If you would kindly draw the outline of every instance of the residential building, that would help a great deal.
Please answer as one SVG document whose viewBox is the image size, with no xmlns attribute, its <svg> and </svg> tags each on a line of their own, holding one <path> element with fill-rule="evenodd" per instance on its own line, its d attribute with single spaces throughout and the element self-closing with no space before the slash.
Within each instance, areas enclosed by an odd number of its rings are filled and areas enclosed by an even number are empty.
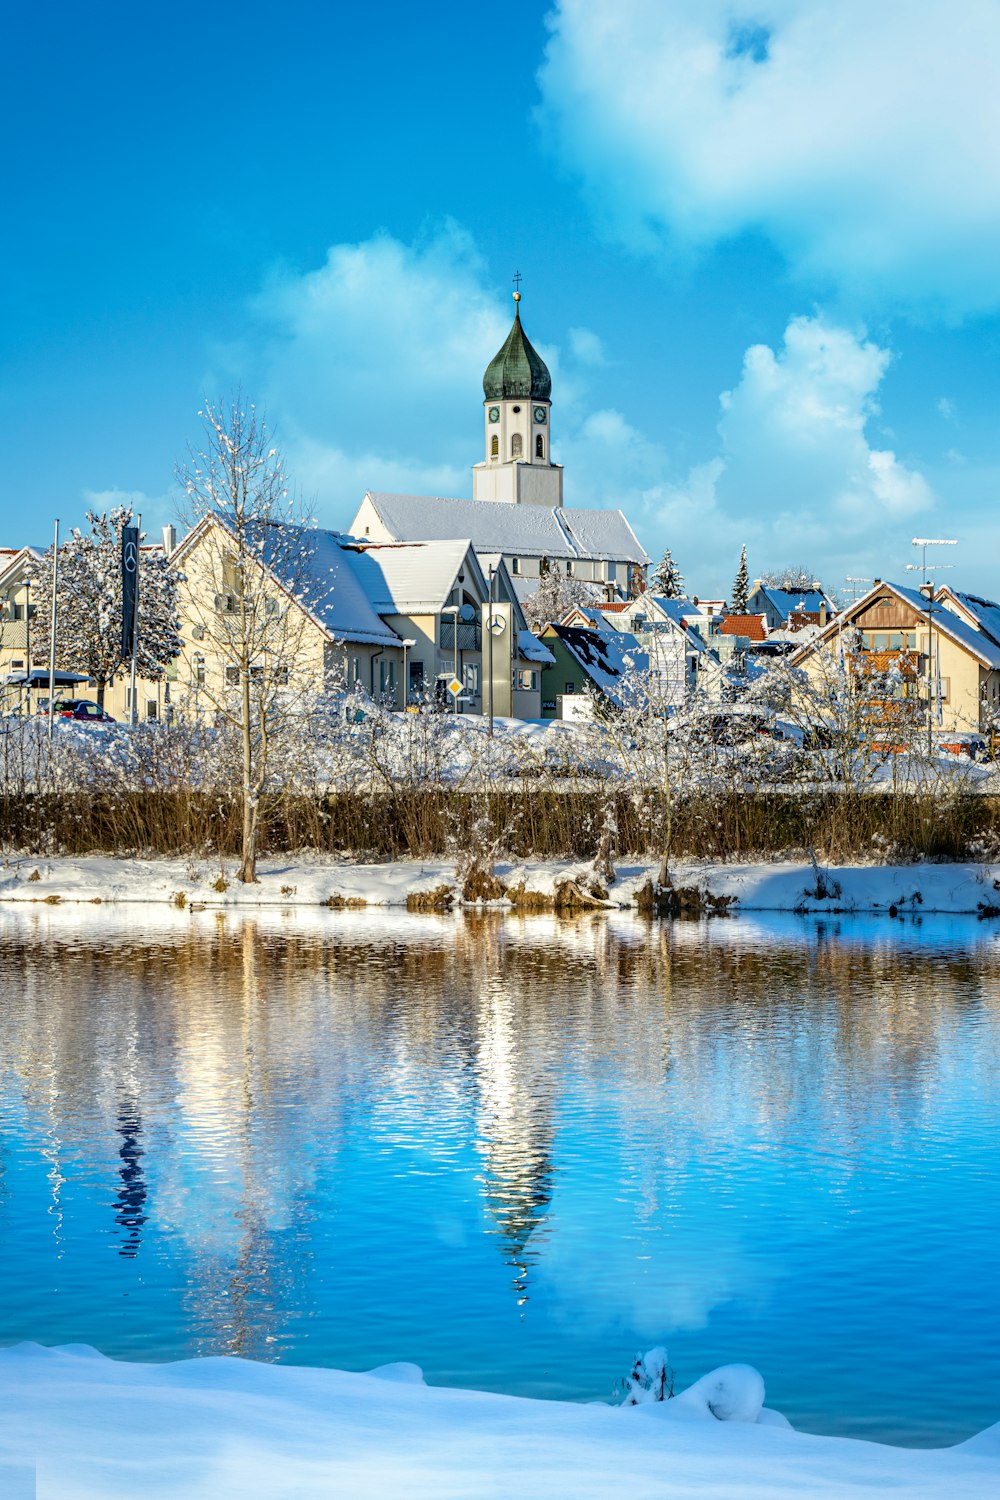
<svg viewBox="0 0 1000 1500">
<path fill-rule="evenodd" d="M 489 712 L 491 695 L 495 713 L 525 717 L 540 716 L 540 671 L 552 657 L 529 632 L 505 567 L 499 562 L 491 585 L 468 540 L 389 544 L 363 543 L 339 533 L 301 527 L 269 527 L 269 543 L 261 551 L 259 587 L 266 619 L 260 645 L 292 687 L 315 694 L 356 687 L 397 709 L 427 698 L 453 702 L 445 686 L 454 674 L 463 686 L 458 707 Z M 181 587 L 182 652 L 176 675 L 175 697 L 189 709 L 217 701 L 239 683 L 239 669 L 233 651 L 240 611 L 240 578 L 233 554 L 233 539 L 222 517 L 203 518 L 177 550 L 177 562 L 186 578 Z"/>
<path fill-rule="evenodd" d="M 836 606 L 823 589 L 819 581 L 814 581 L 806 588 L 790 588 L 764 584 L 758 578 L 747 601 L 746 614 L 763 614 L 769 631 L 788 628 L 789 617 L 794 614 L 807 617 L 801 623 L 815 623 L 824 625 L 836 612 Z"/>
<path fill-rule="evenodd" d="M 553 664 L 545 672 L 541 711 L 544 718 L 569 717 L 560 700 L 588 693 L 619 709 L 633 699 L 628 686 L 649 671 L 649 657 L 640 648 L 637 640 L 627 632 L 551 622 L 541 633 L 541 642 L 552 652 Z"/>
<path fill-rule="evenodd" d="M 991 715 L 1000 712 L 1000 604 L 944 587 L 933 594 L 878 579 L 870 590 L 789 657 L 790 665 L 802 668 L 813 682 L 821 685 L 825 676 L 843 664 L 860 694 L 872 682 L 870 717 L 879 722 L 925 722 L 930 701 L 933 725 L 940 731 L 982 731 Z"/>
</svg>

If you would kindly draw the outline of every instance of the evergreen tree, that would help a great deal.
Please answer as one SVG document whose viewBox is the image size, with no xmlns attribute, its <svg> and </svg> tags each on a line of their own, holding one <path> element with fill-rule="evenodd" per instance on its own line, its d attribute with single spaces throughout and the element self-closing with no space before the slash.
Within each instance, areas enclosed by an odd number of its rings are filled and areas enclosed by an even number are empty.
<svg viewBox="0 0 1000 1500">
<path fill-rule="evenodd" d="M 85 673 L 96 681 L 97 701 L 102 707 L 107 680 L 128 667 L 121 659 L 121 531 L 133 521 L 132 507 L 124 504 L 107 513 L 88 512 L 89 533 L 74 528 L 59 548 L 55 666 L 62 670 Z M 181 649 L 177 614 L 178 576 L 161 550 L 140 551 L 138 573 L 137 675 L 141 680 L 156 681 L 163 679 L 166 666 Z M 33 665 L 44 665 L 49 661 L 52 605 L 52 547 L 31 569 L 31 592 L 35 610 L 31 639 Z"/>
<path fill-rule="evenodd" d="M 649 589 L 652 594 L 671 599 L 683 597 L 684 578 L 673 559 L 669 547 L 664 552 L 661 560 L 652 574 Z"/>
<path fill-rule="evenodd" d="M 744 545 L 741 552 L 741 557 L 738 571 L 732 587 L 731 608 L 735 614 L 745 614 L 748 608 L 749 594 L 749 578 L 748 574 L 746 546 Z"/>
</svg>

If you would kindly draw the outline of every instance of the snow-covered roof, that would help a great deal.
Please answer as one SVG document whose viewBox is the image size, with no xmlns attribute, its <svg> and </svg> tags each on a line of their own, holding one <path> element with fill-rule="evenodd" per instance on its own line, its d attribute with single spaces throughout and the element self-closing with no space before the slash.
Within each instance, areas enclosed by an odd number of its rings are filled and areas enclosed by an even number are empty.
<svg viewBox="0 0 1000 1500">
<path fill-rule="evenodd" d="M 940 630 L 965 646 L 991 668 L 1000 670 L 1000 645 L 984 632 L 969 625 L 937 601 L 932 610 L 934 630 Z M 919 590 L 882 582 L 881 588 L 889 587 L 917 611 L 925 615 L 928 611 L 928 600 Z"/>
<path fill-rule="evenodd" d="M 361 542 L 354 544 L 354 572 L 373 608 L 380 614 L 436 614 L 447 601 L 455 585 L 457 575 L 467 561 L 471 544 L 467 538 L 429 542 L 383 543 Z"/>
<path fill-rule="evenodd" d="M 361 644 L 400 645 L 400 638 L 381 620 L 368 592 L 367 578 L 360 576 L 356 564 L 359 556 L 344 544 L 349 540 L 335 532 L 306 528 L 294 528 L 302 531 L 305 557 L 303 586 L 299 591 L 301 599 L 318 623 L 333 639 Z"/>
<path fill-rule="evenodd" d="M 939 595 L 939 600 L 947 609 L 949 596 L 959 602 L 974 618 L 978 629 L 986 633 L 996 644 L 1000 645 L 1000 604 L 985 598 L 945 587 Z"/>
<path fill-rule="evenodd" d="M 621 511 L 560 508 L 368 491 L 365 498 L 372 505 L 390 536 L 399 541 L 440 540 L 467 535 L 478 552 L 500 552 L 507 555 L 574 559 L 584 557 L 606 560 L 646 563 L 649 559 Z"/>
<path fill-rule="evenodd" d="M 821 587 L 791 588 L 760 584 L 753 591 L 751 598 L 759 594 L 764 595 L 778 613 L 784 617 L 793 610 L 804 610 L 808 612 L 818 612 L 822 606 L 830 610 L 833 606 Z"/>
<path fill-rule="evenodd" d="M 554 624 L 550 628 L 587 676 L 606 697 L 618 706 L 623 706 L 621 680 L 630 669 L 640 673 L 648 671 L 649 661 L 648 655 L 640 649 L 635 636 L 623 631 L 599 631 L 594 629 Z"/>
<path fill-rule="evenodd" d="M 552 665 L 556 662 L 549 648 L 528 630 L 523 629 L 518 632 L 518 653 L 521 659 L 544 665 Z"/>
</svg>

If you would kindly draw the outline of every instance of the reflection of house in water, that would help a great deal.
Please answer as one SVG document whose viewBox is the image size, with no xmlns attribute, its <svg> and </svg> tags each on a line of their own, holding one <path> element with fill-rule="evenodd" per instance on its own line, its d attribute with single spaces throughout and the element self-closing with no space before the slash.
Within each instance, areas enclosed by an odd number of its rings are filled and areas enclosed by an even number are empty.
<svg viewBox="0 0 1000 1500">
<path fill-rule="evenodd" d="M 119 1150 L 121 1187 L 114 1202 L 115 1221 L 125 1233 L 117 1251 L 122 1257 L 135 1258 L 141 1246 L 142 1230 L 147 1218 L 145 1208 L 148 1192 L 141 1161 L 145 1153 L 141 1143 L 142 1124 L 140 1110 L 136 1100 L 124 1101 L 119 1110 L 117 1128 L 123 1139 Z"/>
<path fill-rule="evenodd" d="M 528 1244 L 546 1220 L 552 1194 L 552 1158 L 551 1061 L 542 1047 L 535 1048 L 518 1005 L 501 978 L 488 978 L 481 997 L 480 1016 L 478 1143 L 484 1166 L 482 1181 L 487 1209 L 501 1239 L 505 1259 L 515 1272 L 512 1283 L 520 1305 L 527 1301 L 528 1270 L 538 1255 Z"/>
</svg>

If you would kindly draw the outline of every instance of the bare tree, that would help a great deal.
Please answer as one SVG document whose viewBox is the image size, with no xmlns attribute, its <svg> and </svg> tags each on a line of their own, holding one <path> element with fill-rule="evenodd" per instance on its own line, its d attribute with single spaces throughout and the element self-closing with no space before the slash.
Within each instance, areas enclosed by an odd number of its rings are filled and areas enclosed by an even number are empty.
<svg viewBox="0 0 1000 1500">
<path fill-rule="evenodd" d="M 184 620 L 188 705 L 203 713 L 207 707 L 217 726 L 235 738 L 241 763 L 242 835 L 239 881 L 255 882 L 262 811 L 268 798 L 279 798 L 294 772 L 287 762 L 293 746 L 303 741 L 303 719 L 312 696 L 328 685 L 329 648 L 315 615 L 329 591 L 329 582 L 318 575 L 315 528 L 306 525 L 298 503 L 289 495 L 282 456 L 272 445 L 265 420 L 237 394 L 227 405 L 207 405 L 203 412 L 204 442 L 176 472 L 187 496 L 186 522 L 193 527 L 180 550 L 186 576 L 181 595 Z"/>
</svg>

